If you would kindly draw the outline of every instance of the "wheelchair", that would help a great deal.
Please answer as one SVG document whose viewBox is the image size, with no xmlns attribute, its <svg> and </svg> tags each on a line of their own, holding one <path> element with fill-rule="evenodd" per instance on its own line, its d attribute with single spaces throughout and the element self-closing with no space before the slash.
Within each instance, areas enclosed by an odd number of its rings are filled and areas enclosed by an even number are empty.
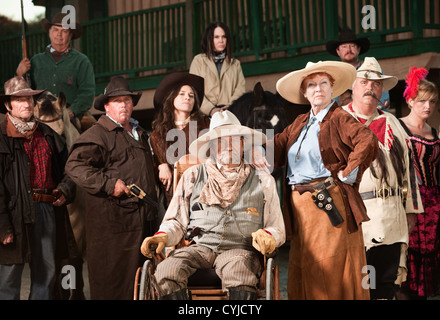
<svg viewBox="0 0 440 320">
<path fill-rule="evenodd" d="M 214 269 L 198 269 L 188 280 L 188 288 L 191 300 L 225 300 L 228 298 L 226 293 L 222 289 L 221 279 L 219 278 Z M 158 296 L 157 286 L 155 282 L 154 274 L 157 264 L 165 258 L 162 254 L 154 256 L 154 254 L 152 259 L 147 259 L 142 266 L 137 269 L 134 286 L 134 300 L 158 300 Z M 280 300 L 279 268 L 275 261 L 275 257 L 264 257 L 264 264 L 259 275 L 259 283 L 257 289 L 258 299 L 273 300 Z"/>
<path fill-rule="evenodd" d="M 213 268 L 209 269 L 198 269 L 188 280 L 188 288 L 191 300 L 224 300 L 228 299 L 227 295 L 222 289 L 222 284 L 220 279 Z M 157 300 L 159 296 L 155 280 L 154 273 L 158 264 L 167 257 L 162 251 L 160 254 L 153 253 L 153 258 L 148 259 L 144 262 L 143 266 L 138 268 L 135 276 L 134 289 L 134 300 Z M 273 300 L 280 300 L 279 266 L 275 263 L 276 250 L 273 254 L 262 256 L 260 270 L 258 276 L 259 282 L 257 287 L 258 299 Z M 187 155 L 179 159 L 174 166 L 173 180 L 173 190 L 175 190 L 178 182 L 184 171 L 190 167 L 203 162 L 199 159 L 191 155 Z M 183 238 L 178 247 L 188 245 Z M 149 248 L 152 253 L 155 248 Z"/>
</svg>

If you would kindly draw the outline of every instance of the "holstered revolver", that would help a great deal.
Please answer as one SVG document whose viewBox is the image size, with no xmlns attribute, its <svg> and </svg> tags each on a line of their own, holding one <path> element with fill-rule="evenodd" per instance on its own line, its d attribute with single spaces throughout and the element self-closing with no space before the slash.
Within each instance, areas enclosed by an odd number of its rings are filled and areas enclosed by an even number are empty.
<svg viewBox="0 0 440 320">
<path fill-rule="evenodd" d="M 343 218 L 340 214 L 336 206 L 333 202 L 333 200 L 328 190 L 325 188 L 312 194 L 312 199 L 315 203 L 318 208 L 323 211 L 327 214 L 333 226 L 337 226 L 344 222 Z"/>
</svg>

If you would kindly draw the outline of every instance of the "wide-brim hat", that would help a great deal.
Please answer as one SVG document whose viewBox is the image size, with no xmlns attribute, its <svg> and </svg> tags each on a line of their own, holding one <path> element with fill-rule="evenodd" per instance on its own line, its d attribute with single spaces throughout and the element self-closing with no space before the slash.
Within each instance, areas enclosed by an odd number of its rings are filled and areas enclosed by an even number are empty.
<svg viewBox="0 0 440 320">
<path fill-rule="evenodd" d="M 209 157 L 209 153 L 210 141 L 215 140 L 220 137 L 239 136 L 246 137 L 244 149 L 245 151 L 249 150 L 254 146 L 260 146 L 266 143 L 266 135 L 259 131 L 254 130 L 246 126 L 242 126 L 236 116 L 229 111 L 228 110 L 216 112 L 211 119 L 209 131 L 201 136 L 196 140 L 192 142 L 189 148 L 190 154 L 200 158 L 205 159 Z"/>
<path fill-rule="evenodd" d="M 390 90 L 396 86 L 398 82 L 398 78 L 394 76 L 389 76 L 384 74 L 381 67 L 375 57 L 365 57 L 364 62 L 357 70 L 357 77 L 369 80 L 379 80 L 383 81 L 383 87 L 382 92 L 386 92 Z"/>
<path fill-rule="evenodd" d="M 338 97 L 348 89 L 351 89 L 356 77 L 356 69 L 350 64 L 344 62 L 334 61 L 320 61 L 316 63 L 308 62 L 305 68 L 300 70 L 294 71 L 288 74 L 279 80 L 276 85 L 276 88 L 279 94 L 285 99 L 293 103 L 305 105 L 310 103 L 304 96 L 304 95 L 301 91 L 301 85 L 304 79 L 308 76 L 315 73 L 326 73 L 332 76 L 335 81 L 333 88 L 332 98 Z"/>
<path fill-rule="evenodd" d="M 53 17 L 52 21 L 50 21 L 46 18 L 41 21 L 41 23 L 42 27 L 45 32 L 48 32 L 52 25 L 60 26 L 64 27 L 63 24 L 63 20 L 67 15 L 67 13 L 60 13 L 62 12 L 58 13 Z M 82 33 L 82 28 L 80 24 L 76 22 L 75 24 L 75 28 L 70 28 L 72 32 L 72 40 L 74 40 L 80 37 Z"/>
<path fill-rule="evenodd" d="M 5 93 L 0 96 L 0 113 L 4 113 L 7 111 L 4 104 L 8 97 L 13 96 L 21 97 L 28 96 L 37 96 L 46 90 L 34 90 L 30 87 L 28 83 L 24 78 L 20 76 L 15 76 L 17 77 L 12 78 L 5 82 L 4 89 Z"/>
<path fill-rule="evenodd" d="M 135 93 L 131 91 L 127 80 L 121 76 L 113 76 L 104 91 L 104 94 L 101 94 L 95 98 L 94 107 L 97 110 L 102 111 L 106 111 L 104 106 L 108 101 L 109 97 L 124 96 L 128 95 L 132 96 L 134 108 L 138 103 L 142 95 L 141 91 L 140 93 Z"/>
<path fill-rule="evenodd" d="M 338 56 L 336 49 L 341 45 L 345 43 L 356 43 L 360 48 L 360 56 L 368 51 L 370 47 L 370 43 L 369 39 L 365 37 L 361 38 L 357 38 L 355 33 L 351 30 L 350 29 L 346 29 L 342 31 L 341 30 L 340 36 L 339 34 L 338 40 L 334 40 L 327 42 L 326 47 L 327 51 L 331 54 L 335 56 Z"/>
<path fill-rule="evenodd" d="M 180 88 L 185 85 L 188 85 L 194 88 L 199 99 L 200 104 L 202 103 L 204 96 L 204 78 L 197 75 L 184 72 L 176 72 L 165 76 L 159 85 L 156 89 L 154 96 L 153 103 L 154 101 L 154 107 L 156 111 L 160 110 L 163 106 L 164 101 L 171 91 L 178 87 Z"/>
</svg>

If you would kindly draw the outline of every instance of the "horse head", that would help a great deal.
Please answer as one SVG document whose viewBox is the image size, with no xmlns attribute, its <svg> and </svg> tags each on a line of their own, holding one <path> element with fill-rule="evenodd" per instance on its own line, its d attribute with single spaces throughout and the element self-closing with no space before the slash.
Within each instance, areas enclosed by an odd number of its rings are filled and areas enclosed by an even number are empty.
<svg viewBox="0 0 440 320">
<path fill-rule="evenodd" d="M 37 120 L 48 125 L 61 136 L 64 132 L 63 111 L 66 107 L 66 100 L 65 95 L 61 92 L 58 98 L 53 94 L 51 92 L 45 91 L 39 97 L 35 106 L 34 113 L 36 120 Z"/>
<path fill-rule="evenodd" d="M 258 82 L 254 87 L 253 91 L 246 93 L 232 103 L 228 110 L 237 116 L 241 124 L 256 129 L 261 129 L 265 134 L 269 130 L 273 130 L 274 134 L 281 133 L 288 124 L 284 108 L 284 103 L 279 95 L 264 90 L 260 82 Z"/>
</svg>

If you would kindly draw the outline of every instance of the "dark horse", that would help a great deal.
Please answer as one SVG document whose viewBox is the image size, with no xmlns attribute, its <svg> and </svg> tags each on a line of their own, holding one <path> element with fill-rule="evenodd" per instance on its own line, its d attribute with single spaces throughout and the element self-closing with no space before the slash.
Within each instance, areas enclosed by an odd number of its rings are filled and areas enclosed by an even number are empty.
<svg viewBox="0 0 440 320">
<path fill-rule="evenodd" d="M 267 129 L 273 129 L 275 134 L 280 133 L 299 115 L 310 111 L 310 105 L 300 105 L 294 104 L 286 100 L 278 93 L 274 93 L 264 90 L 260 82 L 258 82 L 254 87 L 253 91 L 248 92 L 233 102 L 228 109 L 230 111 L 238 118 L 241 124 L 254 129 L 261 129 L 265 133 L 267 133 Z"/>
<path fill-rule="evenodd" d="M 241 124 L 254 129 L 260 130 L 267 135 L 267 139 L 272 139 L 274 135 L 282 132 L 297 116 L 310 110 L 310 106 L 296 105 L 287 101 L 277 93 L 275 94 L 269 91 L 264 90 L 259 81 L 254 87 L 253 91 L 248 92 L 233 102 L 228 109 L 237 117 Z M 274 170 L 273 174 L 276 178 L 282 173 L 278 170 Z"/>
<path fill-rule="evenodd" d="M 241 124 L 250 127 L 250 128 L 263 130 L 263 133 L 268 133 L 268 129 L 273 129 L 275 134 L 282 132 L 288 124 L 284 106 L 285 102 L 282 101 L 282 97 L 277 94 L 264 90 L 260 82 L 258 82 L 254 87 L 253 91 L 248 92 L 233 102 L 228 109 L 231 112 L 236 115 Z"/>
</svg>

